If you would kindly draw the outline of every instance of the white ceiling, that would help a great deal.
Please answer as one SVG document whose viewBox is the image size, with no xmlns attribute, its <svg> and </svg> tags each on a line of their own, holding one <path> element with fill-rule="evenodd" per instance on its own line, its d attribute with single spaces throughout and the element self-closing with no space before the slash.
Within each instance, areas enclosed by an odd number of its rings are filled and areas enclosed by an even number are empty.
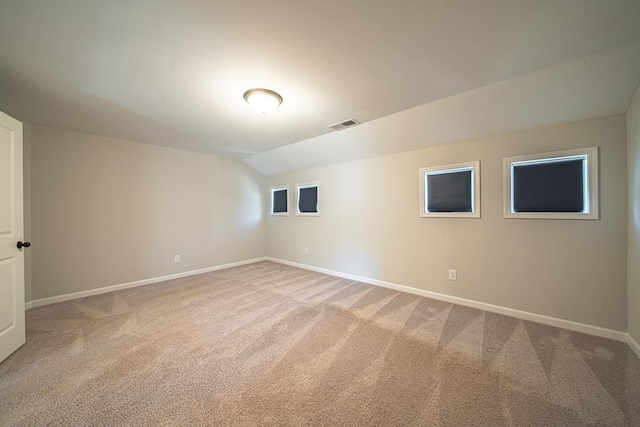
<svg viewBox="0 0 640 427">
<path fill-rule="evenodd" d="M 496 83 L 396 113 L 343 131 L 326 134 L 244 158 L 245 162 L 266 176 L 302 169 L 379 156 L 457 141 L 529 129 L 626 112 L 640 80 L 640 42 L 615 49 L 595 54 L 564 64 Z"/>
<path fill-rule="evenodd" d="M 470 137 L 625 111 L 640 78 L 638 59 L 640 47 L 640 0 L 411 0 L 393 1 L 359 0 L 309 2 L 305 1 L 87 0 L 0 0 L 0 109 L 24 121 L 203 152 L 240 157 L 267 175 L 292 169 L 382 154 Z M 257 86 L 276 90 L 285 98 L 282 107 L 272 115 L 260 116 L 250 110 L 241 97 L 244 91 Z M 413 120 L 434 120 L 435 126 L 425 134 L 407 135 L 408 142 L 397 145 L 395 138 L 381 138 L 381 126 L 407 125 Z M 352 117 L 365 124 L 334 134 L 326 126 Z M 509 120 L 496 120 L 501 111 Z"/>
</svg>

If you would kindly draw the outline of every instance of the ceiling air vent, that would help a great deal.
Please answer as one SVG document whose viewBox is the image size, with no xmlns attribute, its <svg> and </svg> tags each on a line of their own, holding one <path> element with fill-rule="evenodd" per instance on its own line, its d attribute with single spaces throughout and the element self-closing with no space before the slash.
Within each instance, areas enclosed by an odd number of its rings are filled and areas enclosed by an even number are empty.
<svg viewBox="0 0 640 427">
<path fill-rule="evenodd" d="M 352 127 L 357 125 L 361 123 L 353 119 L 349 119 L 344 121 L 330 125 L 326 126 L 329 128 L 335 131 L 339 131 L 345 129 L 349 127 Z"/>
</svg>

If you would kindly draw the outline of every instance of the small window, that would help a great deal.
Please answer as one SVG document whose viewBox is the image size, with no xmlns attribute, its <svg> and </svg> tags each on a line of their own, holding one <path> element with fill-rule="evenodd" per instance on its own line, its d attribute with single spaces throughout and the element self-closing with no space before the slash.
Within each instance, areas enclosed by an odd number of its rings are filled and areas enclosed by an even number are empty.
<svg viewBox="0 0 640 427">
<path fill-rule="evenodd" d="M 275 187 L 271 188 L 271 215 L 288 215 L 288 186 L 283 186 L 279 187 Z"/>
<path fill-rule="evenodd" d="M 524 156 L 504 158 L 505 218 L 570 219 L 598 219 L 598 182 L 597 147 Z"/>
<path fill-rule="evenodd" d="M 466 163 L 426 168 L 420 169 L 420 217 L 457 217 L 480 218 L 480 198 L 479 161 Z"/>
<path fill-rule="evenodd" d="M 297 207 L 297 215 L 319 216 L 318 204 L 319 205 L 318 183 L 310 183 L 306 184 L 297 184 L 297 198 L 298 202 Z"/>
</svg>

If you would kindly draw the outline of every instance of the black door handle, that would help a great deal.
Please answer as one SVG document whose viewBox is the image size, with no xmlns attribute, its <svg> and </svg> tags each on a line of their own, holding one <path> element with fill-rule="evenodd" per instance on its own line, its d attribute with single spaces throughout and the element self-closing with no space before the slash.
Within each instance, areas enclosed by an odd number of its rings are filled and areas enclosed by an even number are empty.
<svg viewBox="0 0 640 427">
<path fill-rule="evenodd" d="M 23 247 L 27 248 L 31 246 L 31 243 L 29 242 L 24 242 L 19 241 L 17 244 L 17 248 L 20 249 Z"/>
</svg>

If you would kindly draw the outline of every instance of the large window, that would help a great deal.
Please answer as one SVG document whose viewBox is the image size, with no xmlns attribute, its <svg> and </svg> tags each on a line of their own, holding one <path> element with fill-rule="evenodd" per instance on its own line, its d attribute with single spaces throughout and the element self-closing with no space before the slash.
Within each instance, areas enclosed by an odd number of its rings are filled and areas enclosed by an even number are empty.
<svg viewBox="0 0 640 427">
<path fill-rule="evenodd" d="M 314 183 L 298 184 L 296 185 L 297 191 L 297 215 L 315 216 L 319 216 L 319 183 L 315 182 Z"/>
<path fill-rule="evenodd" d="M 271 208 L 270 215 L 289 215 L 288 210 L 288 186 L 272 187 L 271 190 Z"/>
<path fill-rule="evenodd" d="M 504 159 L 504 180 L 505 204 L 504 209 L 506 218 L 574 219 L 598 219 L 598 147 L 587 148 L 507 158 Z"/>
<path fill-rule="evenodd" d="M 457 217 L 480 218 L 480 183 L 479 172 L 480 166 L 479 161 L 466 163 L 433 167 L 420 169 L 420 217 Z"/>
</svg>

